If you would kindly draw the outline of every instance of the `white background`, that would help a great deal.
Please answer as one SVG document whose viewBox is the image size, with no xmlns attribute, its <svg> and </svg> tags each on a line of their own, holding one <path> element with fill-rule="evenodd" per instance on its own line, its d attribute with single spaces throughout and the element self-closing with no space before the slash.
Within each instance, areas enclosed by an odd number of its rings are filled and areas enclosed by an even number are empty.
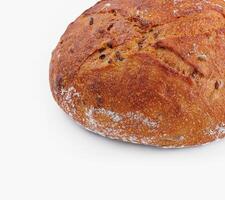
<svg viewBox="0 0 225 200">
<path fill-rule="evenodd" d="M 51 52 L 69 23 L 71 22 L 85 10 L 96 2 L 95 0 L 41 0 L 37 1 L 31 0 L 0 0 L 0 7 L 0 141 L 0 200 L 7 200 L 73 200 L 94 199 L 98 200 L 133 199 L 171 199 L 175 200 L 206 199 L 225 199 L 224 187 L 225 177 L 225 140 L 198 148 L 178 150 L 163 150 L 149 147 L 126 144 L 109 140 L 90 133 L 77 126 L 73 121 L 62 112 L 53 100 L 49 89 L 48 78 L 48 72 Z"/>
</svg>

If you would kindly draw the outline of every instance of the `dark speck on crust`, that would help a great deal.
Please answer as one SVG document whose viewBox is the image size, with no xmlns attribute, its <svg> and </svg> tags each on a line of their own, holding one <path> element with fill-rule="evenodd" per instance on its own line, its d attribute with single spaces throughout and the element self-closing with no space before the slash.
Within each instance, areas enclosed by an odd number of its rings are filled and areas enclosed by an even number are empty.
<svg viewBox="0 0 225 200">
<path fill-rule="evenodd" d="M 145 39 L 144 38 L 138 42 L 138 46 L 139 50 L 143 48 L 143 46 Z"/>
<path fill-rule="evenodd" d="M 107 49 L 103 47 L 104 48 L 100 48 L 99 51 L 99 53 L 101 53 L 105 51 Z"/>
<path fill-rule="evenodd" d="M 96 97 L 96 102 L 98 107 L 101 107 L 104 102 L 103 98 L 99 95 Z"/>
<path fill-rule="evenodd" d="M 154 32 L 153 35 L 155 39 L 157 39 L 159 35 L 159 32 Z"/>
<path fill-rule="evenodd" d="M 70 48 L 69 51 L 72 55 L 74 53 L 74 49 L 72 48 Z"/>
<path fill-rule="evenodd" d="M 113 28 L 114 24 L 110 24 L 108 28 L 107 27 L 107 31 L 109 31 Z"/>
<path fill-rule="evenodd" d="M 89 21 L 89 25 L 93 25 L 94 23 L 94 18 L 92 17 L 90 17 Z"/>
<path fill-rule="evenodd" d="M 61 75 L 57 75 L 56 79 L 55 80 L 55 85 L 54 86 L 56 91 L 59 92 L 61 90 L 63 82 L 63 79 Z"/>
<path fill-rule="evenodd" d="M 119 61 L 123 61 L 124 59 L 121 55 L 120 51 L 116 51 L 115 56 L 116 56 L 116 60 Z"/>
<path fill-rule="evenodd" d="M 108 60 L 108 64 L 112 64 L 113 62 L 113 60 L 111 58 Z"/>
<path fill-rule="evenodd" d="M 107 55 L 104 54 L 100 55 L 99 59 L 103 60 L 103 58 L 104 60 L 106 56 Z"/>
<path fill-rule="evenodd" d="M 221 88 L 223 84 L 221 80 L 217 80 L 215 83 L 215 89 L 217 90 Z"/>
<path fill-rule="evenodd" d="M 113 42 L 111 41 L 107 43 L 107 47 L 112 49 L 113 47 Z"/>
</svg>

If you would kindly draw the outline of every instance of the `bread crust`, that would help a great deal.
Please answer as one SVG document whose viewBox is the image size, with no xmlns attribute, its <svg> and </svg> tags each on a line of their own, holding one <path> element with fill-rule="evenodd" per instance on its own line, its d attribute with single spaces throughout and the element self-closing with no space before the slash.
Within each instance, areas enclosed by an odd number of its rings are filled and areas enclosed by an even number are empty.
<svg viewBox="0 0 225 200">
<path fill-rule="evenodd" d="M 52 94 L 59 106 L 77 122 L 87 129 L 91 131 L 110 138 L 133 143 L 169 148 L 179 148 L 199 145 L 211 142 L 225 137 L 225 2 L 221 0 L 187 0 L 183 1 L 161 0 L 157 1 L 151 0 L 102 0 L 86 11 L 68 27 L 53 53 L 50 68 L 50 82 Z"/>
</svg>

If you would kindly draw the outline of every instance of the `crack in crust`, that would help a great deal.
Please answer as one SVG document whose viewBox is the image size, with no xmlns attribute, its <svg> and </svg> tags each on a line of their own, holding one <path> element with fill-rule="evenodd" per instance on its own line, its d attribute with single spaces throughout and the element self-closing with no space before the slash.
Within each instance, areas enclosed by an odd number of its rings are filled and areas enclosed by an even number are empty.
<svg viewBox="0 0 225 200">
<path fill-rule="evenodd" d="M 182 56 L 175 48 L 163 45 L 163 41 L 169 37 L 157 38 L 159 37 L 159 33 L 157 30 L 166 25 L 170 25 L 177 22 L 176 18 L 173 22 L 170 22 L 161 24 L 149 25 L 148 23 L 148 30 L 146 30 L 146 25 L 140 26 L 136 26 L 136 20 L 132 20 L 134 17 L 125 18 L 125 19 L 132 23 L 134 27 L 138 27 L 138 29 L 133 29 L 137 32 L 142 34 L 137 37 L 133 37 L 127 40 L 122 43 L 111 48 L 107 52 L 108 58 L 108 62 L 104 63 L 98 62 L 99 52 L 100 49 L 104 48 L 107 44 L 103 44 L 103 46 L 96 50 L 90 55 L 86 59 L 80 67 L 87 66 L 87 67 L 91 66 L 91 63 L 97 63 L 98 65 L 102 65 L 102 67 L 109 67 L 108 65 L 114 66 L 118 67 L 119 64 L 115 62 L 112 63 L 113 58 L 112 54 L 120 50 L 124 52 L 126 57 L 130 57 L 128 56 L 133 54 L 132 53 L 137 51 L 141 52 L 146 52 L 150 54 L 155 55 L 157 60 L 162 61 L 164 59 L 160 59 L 155 52 L 159 49 L 165 49 L 173 53 L 177 56 L 176 60 L 178 63 L 181 58 L 183 61 L 183 69 L 179 69 L 175 68 L 168 63 L 163 62 L 165 67 L 182 76 L 189 77 L 189 80 L 202 78 L 206 77 L 203 71 L 199 70 L 199 66 L 188 61 L 186 57 Z M 206 55 L 202 54 L 196 55 L 199 60 L 204 61 L 206 60 Z M 191 18 L 196 13 L 194 13 L 187 16 L 183 16 L 182 19 Z M 212 34 L 217 31 L 221 29 L 221 27 L 217 27 L 210 33 Z M 111 11 L 99 12 L 103 14 L 111 13 Z M 204 35 L 206 33 L 202 31 L 202 33 L 197 35 Z M 172 39 L 175 39 L 180 36 L 173 36 Z M 186 35 L 186 36 L 182 38 L 187 38 L 190 36 Z M 191 52 L 191 50 L 189 54 L 198 52 Z M 178 16 L 177 19 L 182 20 Z M 123 15 L 119 16 L 124 18 Z M 224 24 L 220 26 L 224 27 Z M 94 14 L 99 14 L 98 12 Z M 139 49 L 137 50 L 137 45 Z M 198 15 L 195 17 L 198 18 Z M 207 32 L 207 28 L 205 31 Z M 145 45 L 145 47 L 142 46 Z M 115 12 L 117 12 L 113 10 Z"/>
</svg>

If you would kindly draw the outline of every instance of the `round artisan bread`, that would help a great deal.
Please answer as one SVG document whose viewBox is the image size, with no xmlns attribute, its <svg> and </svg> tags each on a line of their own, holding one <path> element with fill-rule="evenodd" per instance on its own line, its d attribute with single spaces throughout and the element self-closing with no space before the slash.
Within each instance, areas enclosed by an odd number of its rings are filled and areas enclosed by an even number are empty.
<svg viewBox="0 0 225 200">
<path fill-rule="evenodd" d="M 128 142 L 171 148 L 185 147 L 203 144 L 225 137 L 225 2 L 220 0 L 124 0 L 102 0 L 93 7 L 83 13 L 80 17 L 70 24 L 53 53 L 50 69 L 50 82 L 53 95 L 58 104 L 76 121 L 87 129 L 104 136 Z"/>
</svg>

